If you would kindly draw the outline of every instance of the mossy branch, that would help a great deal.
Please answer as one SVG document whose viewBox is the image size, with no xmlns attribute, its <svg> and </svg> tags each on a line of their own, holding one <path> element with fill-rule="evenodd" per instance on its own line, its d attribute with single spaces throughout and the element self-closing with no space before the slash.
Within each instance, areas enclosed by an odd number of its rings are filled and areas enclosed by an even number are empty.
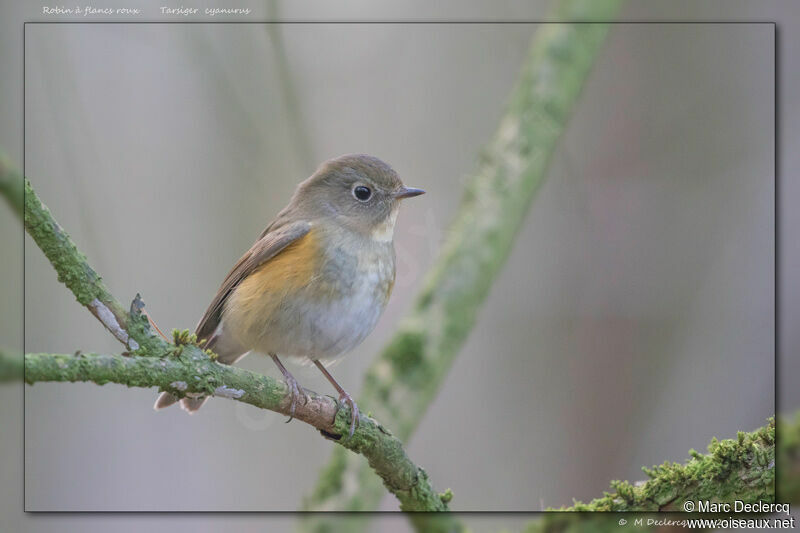
<svg viewBox="0 0 800 533">
<path fill-rule="evenodd" d="M 643 469 L 650 479 L 643 483 L 614 482 L 611 486 L 612 491 L 586 504 L 578 502 L 573 506 L 559 509 L 563 511 L 623 511 L 636 514 L 627 518 L 626 528 L 636 532 L 662 530 L 665 517 L 677 521 L 694 518 L 707 518 L 708 515 L 693 513 L 661 515 L 648 513 L 656 511 L 681 511 L 684 501 L 707 501 L 731 503 L 738 500 L 748 503 L 797 503 L 800 499 L 800 411 L 791 419 L 780 418 L 777 424 L 772 420 L 764 427 L 749 433 L 740 432 L 736 439 L 722 440 L 712 439 L 706 455 L 690 450 L 691 459 L 684 464 L 667 463 L 651 469 Z M 525 533 L 598 532 L 620 530 L 621 514 L 569 512 L 565 513 L 550 513 L 538 520 L 532 522 L 524 529 Z M 641 519 L 637 526 L 636 519 Z"/>
<path fill-rule="evenodd" d="M 202 395 L 232 399 L 289 416 L 290 393 L 285 382 L 243 369 L 217 363 L 211 355 L 192 343 L 171 348 L 166 353 L 131 356 L 91 354 L 87 353 L 65 354 L 36 353 L 25 355 L 25 381 L 31 385 L 38 382 L 92 382 L 99 385 L 113 383 L 142 388 L 156 387 L 180 397 Z M 376 420 L 362 415 L 357 430 L 352 438 L 347 437 L 349 426 L 349 412 L 339 407 L 333 398 L 308 391 L 310 400 L 296 407 L 295 418 L 311 425 L 349 450 L 363 455 L 391 492 L 396 495 L 405 510 L 446 511 L 448 506 L 432 487 L 425 472 L 408 458 L 400 441 Z M 12 359 L 0 353 L 0 370 Z"/>
<path fill-rule="evenodd" d="M 441 248 L 442 252 L 425 278 L 424 287 L 409 314 L 403 319 L 390 343 L 368 369 L 359 402 L 370 406 L 378 417 L 394 428 L 401 439 L 407 440 L 423 417 L 441 385 L 453 361 L 474 325 L 479 311 L 512 248 L 513 241 L 536 194 L 545 177 L 549 162 L 607 31 L 608 24 L 543 24 L 537 31 L 504 115 L 494 136 L 482 154 L 476 172 L 468 181 L 462 202 Z M 380 482 L 369 474 L 364 463 L 336 449 L 304 507 L 310 510 L 374 510 L 381 497 Z M 563 20 L 610 20 L 621 3 L 616 0 L 564 0 L 558 3 L 556 15 Z M 306 516 L 304 529 L 311 531 L 331 531 L 332 524 Z M 343 479 L 358 479 L 359 483 L 344 483 Z M 343 524 L 342 531 L 349 530 L 353 524 Z"/>
<path fill-rule="evenodd" d="M 690 449 L 691 460 L 684 464 L 666 462 L 661 465 L 642 469 L 649 479 L 642 483 L 632 484 L 626 481 L 612 481 L 611 486 L 612 491 L 588 503 L 577 502 L 572 506 L 559 509 L 570 511 L 681 511 L 685 501 L 716 501 L 731 502 L 738 499 L 747 502 L 775 502 L 775 421 L 771 418 L 767 425 L 751 433 L 739 432 L 736 439 L 722 440 L 713 439 L 708 447 L 708 455 Z"/>
<path fill-rule="evenodd" d="M 152 332 L 147 318 L 141 314 L 141 303 L 138 299 L 134 301 L 135 313 L 130 313 L 110 292 L 98 274 L 91 266 L 67 233 L 52 216 L 48 208 L 43 204 L 27 179 L 23 179 L 18 172 L 6 164 L 0 167 L 0 183 L 17 181 L 22 184 L 24 192 L 24 225 L 27 232 L 33 239 L 48 259 L 58 275 L 58 280 L 67 286 L 81 305 L 85 307 L 130 351 L 147 350 L 164 351 L 167 344 Z M 0 193 L 5 194 L 6 190 L 1 188 Z"/>
<path fill-rule="evenodd" d="M 4 163 L 0 167 L 0 192 L 13 204 L 17 199 L 12 195 L 21 188 L 11 184 L 15 179 L 24 184 L 24 224 L 27 231 L 50 261 L 60 280 L 127 349 L 128 357 L 120 355 L 74 354 L 30 354 L 25 357 L 25 381 L 30 384 L 41 381 L 81 381 L 102 384 L 112 382 L 134 387 L 156 387 L 180 397 L 199 394 L 229 398 L 287 415 L 291 397 L 285 383 L 241 369 L 219 364 L 188 334 L 175 335 L 176 344 L 170 344 L 154 334 L 142 309 L 144 305 L 137 294 L 128 311 L 114 297 L 65 231 L 38 197 L 31 184 L 9 165 Z M 312 400 L 296 407 L 295 418 L 308 423 L 345 448 L 363 455 L 389 491 L 396 495 L 403 510 L 447 511 L 448 505 L 433 488 L 425 471 L 410 460 L 404 450 L 401 441 L 373 418 L 361 415 L 355 435 L 348 438 L 349 409 L 340 407 L 331 398 L 309 392 Z M 19 376 L 19 364 L 12 358 L 0 353 L 0 381 Z"/>
</svg>

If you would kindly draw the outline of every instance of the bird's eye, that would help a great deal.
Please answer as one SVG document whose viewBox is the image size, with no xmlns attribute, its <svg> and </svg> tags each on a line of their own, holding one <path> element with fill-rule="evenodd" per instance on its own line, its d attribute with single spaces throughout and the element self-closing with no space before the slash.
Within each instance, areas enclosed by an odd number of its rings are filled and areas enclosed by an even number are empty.
<svg viewBox="0 0 800 533">
<path fill-rule="evenodd" d="M 353 190 L 353 196 L 360 201 L 367 201 L 371 197 L 372 193 L 370 188 L 362 185 L 358 185 Z"/>
</svg>

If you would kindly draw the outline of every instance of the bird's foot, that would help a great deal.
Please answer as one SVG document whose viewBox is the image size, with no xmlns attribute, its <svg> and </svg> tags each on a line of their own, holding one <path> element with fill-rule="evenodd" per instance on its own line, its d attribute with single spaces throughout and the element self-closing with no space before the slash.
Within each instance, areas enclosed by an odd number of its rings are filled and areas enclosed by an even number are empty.
<svg viewBox="0 0 800 533">
<path fill-rule="evenodd" d="M 276 354 L 270 352 L 270 356 L 285 378 L 291 397 L 291 401 L 289 409 L 289 418 L 286 423 L 290 422 L 294 418 L 298 397 L 302 395 L 304 398 L 304 405 L 310 401 L 310 397 L 306 391 L 299 385 L 297 381 L 292 375 L 284 366 L 279 359 Z"/>
<path fill-rule="evenodd" d="M 292 421 L 295 415 L 298 398 L 303 397 L 303 405 L 305 405 L 309 402 L 311 398 L 302 386 L 301 387 L 295 378 L 290 374 L 286 376 L 285 375 L 288 388 L 291 395 L 291 401 L 289 411 L 289 417 L 286 421 L 287 424 Z"/>
<path fill-rule="evenodd" d="M 353 437 L 356 425 L 359 420 L 359 411 L 356 403 L 348 393 L 342 392 L 339 397 L 339 401 L 340 403 L 349 405 L 351 410 L 351 420 L 349 433 L 349 437 Z"/>
</svg>

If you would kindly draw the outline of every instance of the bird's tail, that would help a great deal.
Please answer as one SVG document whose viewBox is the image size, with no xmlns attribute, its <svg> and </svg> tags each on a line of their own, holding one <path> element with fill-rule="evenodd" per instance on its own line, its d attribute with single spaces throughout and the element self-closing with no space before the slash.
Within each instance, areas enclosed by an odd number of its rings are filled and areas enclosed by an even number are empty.
<svg viewBox="0 0 800 533">
<path fill-rule="evenodd" d="M 158 411 L 179 402 L 182 409 L 191 414 L 193 414 L 208 400 L 209 396 L 179 398 L 168 392 L 162 392 L 157 399 L 154 405 L 154 409 Z M 248 351 L 243 352 L 240 348 L 225 350 L 215 342 L 216 338 L 211 338 L 205 347 L 212 350 L 215 350 L 218 354 L 217 362 L 224 364 L 231 365 L 249 353 Z"/>
<path fill-rule="evenodd" d="M 205 396 L 196 398 L 190 398 L 188 397 L 180 399 L 174 395 L 168 392 L 162 392 L 153 406 L 155 410 L 160 410 L 170 406 L 179 401 L 181 408 L 190 414 L 194 414 L 206 401 L 209 397 Z"/>
</svg>

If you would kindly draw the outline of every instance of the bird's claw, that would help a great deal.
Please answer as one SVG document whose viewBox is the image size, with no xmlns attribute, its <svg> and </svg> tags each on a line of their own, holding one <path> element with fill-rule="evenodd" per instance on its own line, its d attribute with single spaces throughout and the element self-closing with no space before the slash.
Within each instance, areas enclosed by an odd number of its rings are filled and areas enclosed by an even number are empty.
<svg viewBox="0 0 800 533">
<path fill-rule="evenodd" d="M 344 393 L 339 396 L 339 402 L 349 405 L 351 410 L 351 419 L 350 424 L 349 437 L 353 437 L 356 425 L 359 420 L 359 411 L 356 403 L 348 393 Z"/>
<path fill-rule="evenodd" d="M 303 405 L 306 405 L 310 401 L 310 397 L 306 391 L 298 384 L 297 380 L 290 376 L 286 376 L 286 380 L 291 396 L 291 401 L 289 409 L 289 417 L 286 421 L 287 424 L 292 421 L 295 414 L 298 397 L 302 396 L 304 399 Z"/>
</svg>

